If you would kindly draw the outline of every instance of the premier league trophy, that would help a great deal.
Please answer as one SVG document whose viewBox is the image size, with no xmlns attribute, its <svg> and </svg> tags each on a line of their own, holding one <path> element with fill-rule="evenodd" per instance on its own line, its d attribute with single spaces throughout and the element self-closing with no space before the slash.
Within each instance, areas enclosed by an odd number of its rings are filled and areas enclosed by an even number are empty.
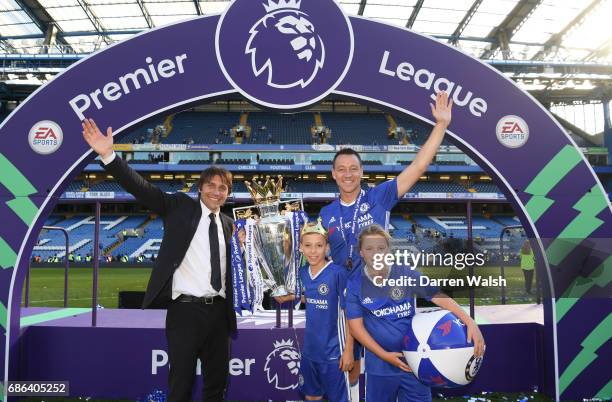
<svg viewBox="0 0 612 402">
<path fill-rule="evenodd" d="M 293 262 L 293 243 L 290 218 L 280 214 L 279 209 L 280 195 L 282 191 L 282 176 L 275 182 L 268 178 L 263 186 L 255 182 L 251 183 L 245 182 L 248 190 L 259 211 L 260 218 L 254 229 L 254 245 L 259 258 L 259 265 L 264 283 L 272 290 L 271 297 L 284 296 L 295 292 L 296 282 L 296 268 Z"/>
<path fill-rule="evenodd" d="M 259 212 L 258 216 L 252 213 L 252 207 L 234 208 L 234 214 L 237 219 L 237 230 L 244 228 L 245 265 L 252 299 L 253 310 L 259 309 L 263 298 L 263 291 L 271 289 L 271 297 L 277 297 L 292 294 L 299 300 L 299 289 L 296 285 L 299 266 L 301 256 L 299 252 L 299 236 L 301 227 L 307 220 L 306 215 L 301 211 L 302 207 L 300 201 L 280 201 L 283 183 L 283 177 L 279 176 L 277 181 L 268 178 L 263 185 L 257 182 L 244 182 Z M 282 203 L 283 211 L 279 210 Z"/>
</svg>

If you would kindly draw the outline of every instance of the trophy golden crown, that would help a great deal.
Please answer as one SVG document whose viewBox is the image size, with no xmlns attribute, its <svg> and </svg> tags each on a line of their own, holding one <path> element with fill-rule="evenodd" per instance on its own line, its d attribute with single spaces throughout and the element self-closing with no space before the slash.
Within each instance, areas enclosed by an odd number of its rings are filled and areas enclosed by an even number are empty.
<svg viewBox="0 0 612 402">
<path fill-rule="evenodd" d="M 283 191 L 283 177 L 279 175 L 277 181 L 268 177 L 263 185 L 259 182 L 253 181 L 254 182 L 245 181 L 245 184 L 249 192 L 251 197 L 256 204 L 269 203 L 280 201 L 281 194 Z"/>
</svg>

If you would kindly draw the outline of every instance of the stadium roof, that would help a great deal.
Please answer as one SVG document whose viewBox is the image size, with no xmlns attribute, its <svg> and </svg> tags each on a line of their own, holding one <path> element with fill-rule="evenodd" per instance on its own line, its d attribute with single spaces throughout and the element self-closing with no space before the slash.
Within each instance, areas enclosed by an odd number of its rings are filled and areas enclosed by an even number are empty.
<svg viewBox="0 0 612 402">
<path fill-rule="evenodd" d="M 341 5 L 349 15 L 362 15 L 431 35 L 457 46 L 482 59 L 536 60 L 612 62 L 612 25 L 609 21 L 612 11 L 612 0 L 340 0 Z M 8 54 L 69 53 L 89 53 L 146 29 L 198 16 L 223 12 L 230 1 L 209 0 L 0 0 L 0 53 Z"/>
</svg>

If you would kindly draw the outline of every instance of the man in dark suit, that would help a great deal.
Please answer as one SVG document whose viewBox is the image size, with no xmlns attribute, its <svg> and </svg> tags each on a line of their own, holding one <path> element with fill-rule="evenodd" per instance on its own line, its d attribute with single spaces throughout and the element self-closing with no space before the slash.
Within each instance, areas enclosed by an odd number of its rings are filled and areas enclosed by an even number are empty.
<svg viewBox="0 0 612 402">
<path fill-rule="evenodd" d="M 106 135 L 102 134 L 92 119 L 83 121 L 83 136 L 92 149 L 100 156 L 102 165 L 137 201 L 164 218 L 164 235 L 145 294 L 143 308 L 167 308 L 166 331 L 170 369 L 168 401 L 190 401 L 195 378 L 197 358 L 201 359 L 204 378 L 204 401 L 224 401 L 228 375 L 230 336 L 236 329 L 236 318 L 233 308 L 230 255 L 230 240 L 233 224 L 233 220 L 219 211 L 232 189 L 232 174 L 223 168 L 211 167 L 203 171 L 198 184 L 200 199 L 194 200 L 185 193 L 168 194 L 151 184 L 129 167 L 125 161 L 115 155 L 113 148 L 112 128 L 108 127 Z"/>
</svg>

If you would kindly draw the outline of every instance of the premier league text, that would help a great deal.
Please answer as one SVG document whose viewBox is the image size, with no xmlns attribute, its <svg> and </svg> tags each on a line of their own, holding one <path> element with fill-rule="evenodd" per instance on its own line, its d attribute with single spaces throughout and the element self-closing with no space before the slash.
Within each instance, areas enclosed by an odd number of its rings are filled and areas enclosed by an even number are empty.
<svg viewBox="0 0 612 402">
<path fill-rule="evenodd" d="M 82 93 L 76 96 L 69 101 L 70 106 L 81 122 L 85 118 L 85 113 L 93 105 L 98 110 L 103 109 L 106 102 L 113 102 L 118 100 L 123 96 L 129 95 L 133 91 L 139 90 L 145 85 L 151 85 L 156 83 L 162 79 L 168 79 L 184 73 L 184 63 L 187 58 L 187 54 L 183 53 L 172 58 L 163 59 L 158 62 L 154 63 L 151 57 L 145 57 L 146 66 L 139 68 L 132 72 L 129 72 L 117 78 L 116 81 L 112 81 L 105 84 L 100 88 L 96 88 L 88 93 Z"/>
<path fill-rule="evenodd" d="M 400 79 L 405 82 L 412 80 L 417 87 L 420 87 L 432 92 L 431 99 L 435 101 L 437 92 L 446 91 L 453 100 L 454 104 L 459 107 L 468 107 L 471 114 L 476 117 L 480 117 L 487 112 L 487 102 L 483 99 L 479 97 L 475 97 L 471 90 L 466 92 L 462 86 L 444 77 L 438 77 L 435 73 L 423 68 L 417 68 L 407 61 L 404 61 L 394 64 L 390 60 L 392 56 L 389 51 L 384 51 L 379 68 L 379 73 Z"/>
</svg>

